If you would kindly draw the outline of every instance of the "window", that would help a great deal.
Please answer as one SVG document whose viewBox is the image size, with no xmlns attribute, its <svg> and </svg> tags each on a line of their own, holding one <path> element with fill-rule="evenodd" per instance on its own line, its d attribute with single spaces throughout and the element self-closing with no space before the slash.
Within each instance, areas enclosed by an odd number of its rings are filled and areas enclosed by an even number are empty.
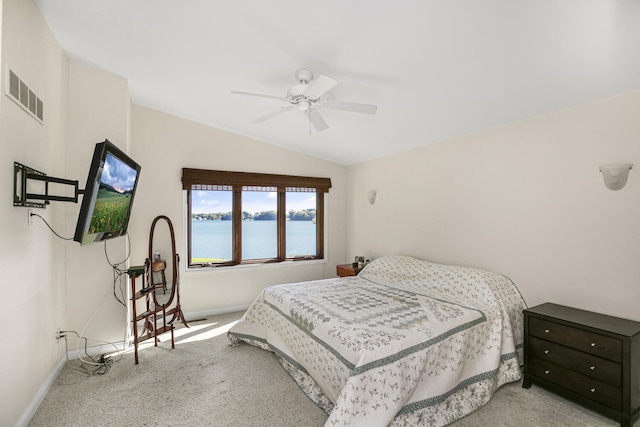
<svg viewBox="0 0 640 427">
<path fill-rule="evenodd" d="M 194 169 L 184 168 L 182 177 L 183 189 L 187 191 L 188 265 L 192 267 L 235 265 L 245 263 L 263 263 L 290 260 L 324 259 L 324 193 L 328 192 L 331 185 L 330 178 L 321 178 Z"/>
</svg>

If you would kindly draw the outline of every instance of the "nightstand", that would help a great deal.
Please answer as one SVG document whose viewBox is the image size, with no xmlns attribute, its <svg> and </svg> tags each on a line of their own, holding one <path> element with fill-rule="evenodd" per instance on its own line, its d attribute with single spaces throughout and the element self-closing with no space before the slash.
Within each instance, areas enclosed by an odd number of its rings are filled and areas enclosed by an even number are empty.
<svg viewBox="0 0 640 427">
<path fill-rule="evenodd" d="M 524 310 L 524 359 L 525 363 L 523 387 L 528 388 L 535 383 L 553 392 L 618 421 L 625 427 L 631 427 L 640 414 L 640 322 L 633 321 L 550 303 L 547 303 Z"/>
<path fill-rule="evenodd" d="M 343 264 L 341 265 L 337 265 L 336 270 L 337 268 L 337 274 L 339 277 L 356 276 L 362 269 L 363 268 L 357 267 L 353 267 L 353 265 L 351 264 Z"/>
</svg>

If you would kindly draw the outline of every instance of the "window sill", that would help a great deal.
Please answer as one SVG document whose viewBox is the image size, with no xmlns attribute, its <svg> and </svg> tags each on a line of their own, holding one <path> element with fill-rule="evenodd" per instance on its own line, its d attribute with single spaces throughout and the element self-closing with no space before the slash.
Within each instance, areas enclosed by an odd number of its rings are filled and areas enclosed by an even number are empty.
<svg viewBox="0 0 640 427">
<path fill-rule="evenodd" d="M 296 266 L 305 266 L 319 264 L 327 264 L 327 259 L 314 259 L 312 260 L 295 260 L 297 261 L 290 260 L 279 262 L 256 263 L 248 264 L 241 264 L 225 266 L 186 267 L 186 273 L 222 272 L 236 271 L 246 269 L 261 269 L 284 268 L 288 268 Z"/>
</svg>

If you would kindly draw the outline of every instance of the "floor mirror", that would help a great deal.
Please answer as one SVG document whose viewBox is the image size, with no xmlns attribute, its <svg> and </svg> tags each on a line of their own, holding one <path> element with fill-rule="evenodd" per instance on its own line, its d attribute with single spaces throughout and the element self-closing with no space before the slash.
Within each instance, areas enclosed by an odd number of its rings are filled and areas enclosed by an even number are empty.
<svg viewBox="0 0 640 427">
<path fill-rule="evenodd" d="M 174 229 L 171 221 L 167 216 L 161 215 L 155 218 L 151 225 L 149 237 L 148 258 L 149 267 L 148 272 L 149 282 L 153 287 L 153 299 L 156 309 L 157 323 L 170 324 L 179 319 L 185 326 L 189 327 L 181 308 L 179 284 L 180 258 L 176 250 Z"/>
</svg>

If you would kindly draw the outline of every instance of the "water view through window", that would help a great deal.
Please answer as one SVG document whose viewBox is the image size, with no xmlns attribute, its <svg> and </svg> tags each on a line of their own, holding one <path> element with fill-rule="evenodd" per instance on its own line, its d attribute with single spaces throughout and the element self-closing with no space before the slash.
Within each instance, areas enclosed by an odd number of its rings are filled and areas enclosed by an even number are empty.
<svg viewBox="0 0 640 427">
<path fill-rule="evenodd" d="M 286 251 L 287 257 L 296 257 L 316 255 L 316 193 L 302 192 L 286 192 L 286 199 L 287 220 L 286 227 Z"/>
<path fill-rule="evenodd" d="M 232 191 L 198 191 L 193 193 L 191 227 L 191 263 L 214 263 L 232 260 Z M 273 191 L 242 191 L 242 260 L 277 258 L 277 193 Z M 316 255 L 316 192 L 286 192 L 286 257 L 312 256 Z"/>
</svg>

